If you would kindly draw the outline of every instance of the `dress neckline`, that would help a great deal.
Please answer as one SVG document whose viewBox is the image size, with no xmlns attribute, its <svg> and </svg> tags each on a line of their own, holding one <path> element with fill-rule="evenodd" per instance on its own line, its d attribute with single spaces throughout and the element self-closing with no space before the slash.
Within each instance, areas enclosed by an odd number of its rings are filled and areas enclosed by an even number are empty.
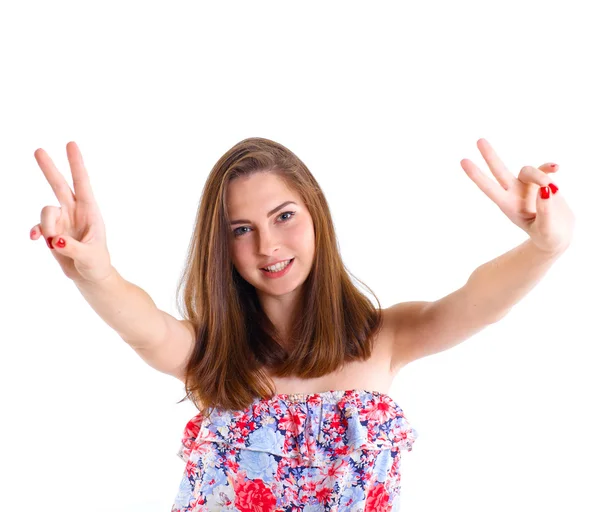
<svg viewBox="0 0 600 512">
<path fill-rule="evenodd" d="M 312 393 L 277 393 L 266 399 L 257 398 L 256 400 L 270 402 L 278 401 L 305 402 L 311 400 L 318 400 L 326 402 L 336 401 L 343 397 L 350 395 L 361 395 L 368 394 L 386 399 L 392 401 L 395 405 L 400 406 L 389 394 L 383 392 L 354 388 L 356 389 L 334 390 Z"/>
</svg>

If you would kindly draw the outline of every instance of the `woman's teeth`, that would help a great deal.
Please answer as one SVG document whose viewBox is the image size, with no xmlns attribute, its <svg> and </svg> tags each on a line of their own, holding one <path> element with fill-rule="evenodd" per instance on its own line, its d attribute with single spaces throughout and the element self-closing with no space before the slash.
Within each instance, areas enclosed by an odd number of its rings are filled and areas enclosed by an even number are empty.
<svg viewBox="0 0 600 512">
<path fill-rule="evenodd" d="M 264 269 L 270 272 L 277 272 L 283 270 L 291 261 L 291 259 L 284 262 L 281 262 L 275 265 L 268 267 Z"/>
</svg>

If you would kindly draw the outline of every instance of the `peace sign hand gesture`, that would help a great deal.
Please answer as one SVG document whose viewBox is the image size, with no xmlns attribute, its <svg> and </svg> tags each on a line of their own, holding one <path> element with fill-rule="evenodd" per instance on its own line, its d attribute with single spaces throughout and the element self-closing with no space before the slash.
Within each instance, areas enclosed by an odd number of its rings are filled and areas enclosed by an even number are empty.
<svg viewBox="0 0 600 512">
<path fill-rule="evenodd" d="M 544 164 L 537 168 L 530 166 L 522 167 L 517 179 L 511 174 L 490 145 L 485 139 L 478 139 L 477 146 L 498 183 L 483 174 L 475 164 L 466 158 L 461 161 L 461 165 L 466 173 L 489 198 L 494 201 L 512 222 L 528 233 L 532 242 L 543 251 L 554 254 L 562 253 L 570 244 L 574 232 L 575 217 L 564 198 L 547 174 L 557 172 L 558 166 L 554 164 Z M 553 191 L 550 195 L 548 188 Z"/>
<path fill-rule="evenodd" d="M 34 151 L 34 157 L 52 188 L 61 206 L 44 206 L 41 211 L 41 222 L 32 228 L 30 236 L 32 240 L 37 240 L 41 236 L 46 237 L 48 246 L 66 276 L 74 281 L 98 282 L 111 274 L 113 270 L 106 243 L 105 227 L 97 204 L 93 195 L 88 175 L 84 165 L 82 156 L 75 142 L 68 142 L 66 149 L 72 175 L 75 195 L 63 176 L 57 169 L 47 153 L 41 148 Z"/>
</svg>

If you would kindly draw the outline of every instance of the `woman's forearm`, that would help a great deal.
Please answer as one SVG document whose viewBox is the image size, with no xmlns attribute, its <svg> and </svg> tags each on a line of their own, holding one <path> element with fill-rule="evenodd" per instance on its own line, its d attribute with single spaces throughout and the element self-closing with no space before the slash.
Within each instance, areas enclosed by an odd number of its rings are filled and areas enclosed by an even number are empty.
<svg viewBox="0 0 600 512">
<path fill-rule="evenodd" d="M 100 282 L 74 281 L 78 289 L 96 313 L 130 345 L 137 348 L 150 346 L 165 339 L 167 326 L 165 319 L 166 313 L 158 309 L 151 297 L 142 289 L 134 284 L 127 281 L 115 270 L 110 275 Z"/>
</svg>

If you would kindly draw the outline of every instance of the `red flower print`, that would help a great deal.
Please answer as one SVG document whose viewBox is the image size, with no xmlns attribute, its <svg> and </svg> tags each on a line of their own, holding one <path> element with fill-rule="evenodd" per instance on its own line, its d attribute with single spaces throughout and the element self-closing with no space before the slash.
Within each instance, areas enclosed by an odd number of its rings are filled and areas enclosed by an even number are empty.
<svg viewBox="0 0 600 512">
<path fill-rule="evenodd" d="M 239 463 L 235 460 L 226 460 L 224 463 L 224 467 L 230 469 L 233 474 L 237 473 L 239 469 Z"/>
<path fill-rule="evenodd" d="M 291 405 L 279 421 L 278 428 L 286 431 L 286 435 L 291 435 L 295 436 L 299 434 L 303 431 L 304 424 L 306 420 L 306 414 L 302 410 L 298 409 Z"/>
<path fill-rule="evenodd" d="M 362 413 L 367 420 L 381 424 L 385 423 L 396 416 L 396 411 L 389 402 L 389 400 L 382 396 L 375 396 L 372 401 L 367 402 L 363 408 Z"/>
<path fill-rule="evenodd" d="M 184 438 L 196 438 L 199 432 L 202 419 L 199 414 L 197 415 L 189 421 L 186 425 L 184 432 Z"/>
<path fill-rule="evenodd" d="M 189 478 L 196 473 L 197 469 L 197 464 L 188 459 L 188 460 L 185 467 L 185 474 L 187 478 Z"/>
<path fill-rule="evenodd" d="M 235 488 L 235 507 L 241 512 L 274 512 L 276 505 L 276 499 L 271 490 L 266 486 L 262 480 L 258 479 L 242 481 Z"/>
<path fill-rule="evenodd" d="M 367 496 L 366 504 L 365 508 L 365 512 L 389 512 L 391 509 L 391 505 L 389 501 L 389 496 L 382 483 L 378 483 L 378 484 L 371 488 Z"/>
<path fill-rule="evenodd" d="M 319 490 L 317 490 L 316 495 L 315 495 L 319 503 L 327 503 L 329 499 L 330 499 L 333 492 L 333 488 L 324 487 Z"/>
<path fill-rule="evenodd" d="M 325 476 L 331 479 L 333 482 L 341 480 L 348 471 L 348 462 L 343 460 L 337 460 L 332 462 L 332 464 L 327 467 L 324 472 L 321 473 L 321 476 Z"/>
<path fill-rule="evenodd" d="M 203 496 L 199 496 L 199 497 L 190 501 L 189 506 L 190 507 L 189 510 L 193 510 L 194 508 L 205 504 L 205 501 Z"/>
</svg>

